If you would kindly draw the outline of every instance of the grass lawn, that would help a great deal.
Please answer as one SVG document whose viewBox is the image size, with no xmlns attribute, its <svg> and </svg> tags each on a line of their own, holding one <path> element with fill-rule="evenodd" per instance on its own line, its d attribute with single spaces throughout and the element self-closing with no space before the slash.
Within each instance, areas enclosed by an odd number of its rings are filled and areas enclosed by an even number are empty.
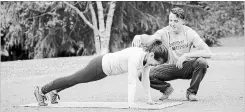
<svg viewBox="0 0 245 112">
<path fill-rule="evenodd" d="M 226 38 L 221 40 L 223 46 L 217 47 L 212 47 L 211 49 L 214 54 L 214 58 L 208 60 L 210 66 L 204 79 L 200 86 L 200 89 L 198 94 L 199 100 L 198 102 L 191 102 L 185 101 L 185 93 L 191 80 L 176 80 L 171 82 L 175 90 L 168 101 L 181 101 L 185 103 L 181 105 L 157 111 L 158 112 L 202 112 L 232 112 L 230 111 L 239 112 L 244 112 L 244 38 Z M 78 57 L 56 58 L 32 60 L 3 62 L 1 64 L 1 112 L 31 112 L 35 111 L 40 112 L 68 112 L 66 111 L 75 112 L 94 112 L 123 111 L 125 112 L 130 111 L 143 112 L 146 110 L 126 109 L 114 109 L 92 108 L 34 108 L 14 107 L 19 105 L 36 102 L 33 94 L 33 90 L 36 85 L 42 85 L 49 82 L 54 79 L 60 77 L 72 74 L 79 69 L 85 66 L 94 56 L 85 56 L 83 57 Z M 86 84 L 82 84 L 68 89 L 60 93 L 61 101 L 68 102 L 77 101 L 127 101 L 127 74 L 123 74 L 115 77 L 108 77 L 103 80 Z M 137 96 L 136 101 L 145 101 L 142 87 L 138 81 Z M 162 95 L 157 91 L 151 89 L 153 99 L 156 100 Z"/>
</svg>

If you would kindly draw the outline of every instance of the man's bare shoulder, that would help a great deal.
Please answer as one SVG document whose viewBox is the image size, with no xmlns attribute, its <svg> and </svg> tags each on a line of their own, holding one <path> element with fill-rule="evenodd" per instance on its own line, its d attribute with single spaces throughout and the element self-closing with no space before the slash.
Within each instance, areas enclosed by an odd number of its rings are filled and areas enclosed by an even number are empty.
<svg viewBox="0 0 245 112">
<path fill-rule="evenodd" d="M 183 26 L 184 30 L 188 33 L 194 32 L 196 31 L 191 28 L 191 27 L 184 25 Z"/>
</svg>

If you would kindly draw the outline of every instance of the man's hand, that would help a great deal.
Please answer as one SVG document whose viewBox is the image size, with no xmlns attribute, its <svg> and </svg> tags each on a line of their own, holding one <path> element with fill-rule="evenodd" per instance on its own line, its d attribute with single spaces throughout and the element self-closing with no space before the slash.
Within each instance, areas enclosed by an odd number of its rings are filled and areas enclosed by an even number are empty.
<svg viewBox="0 0 245 112">
<path fill-rule="evenodd" d="M 132 47 L 140 47 L 141 45 L 141 35 L 135 35 L 133 40 L 132 43 Z"/>
<path fill-rule="evenodd" d="M 183 62 L 187 60 L 187 56 L 184 54 L 180 57 L 179 57 L 177 62 L 176 63 L 176 67 L 180 69 L 183 67 Z"/>
</svg>

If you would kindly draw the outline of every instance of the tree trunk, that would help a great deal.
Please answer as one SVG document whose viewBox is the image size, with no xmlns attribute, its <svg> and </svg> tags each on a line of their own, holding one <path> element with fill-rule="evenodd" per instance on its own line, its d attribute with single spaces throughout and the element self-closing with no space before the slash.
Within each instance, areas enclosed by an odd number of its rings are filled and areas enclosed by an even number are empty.
<svg viewBox="0 0 245 112">
<path fill-rule="evenodd" d="M 101 45 L 100 40 L 100 36 L 98 32 L 94 30 L 93 29 L 94 34 L 94 38 L 95 48 L 97 54 L 100 54 L 101 49 L 100 48 Z M 91 2 L 89 2 L 89 8 L 91 12 L 92 18 L 92 20 L 94 27 L 98 28 L 97 20 L 95 12 Z"/>
<path fill-rule="evenodd" d="M 111 30 L 112 23 L 115 9 L 116 4 L 115 6 L 115 1 L 111 1 L 113 2 L 110 2 L 110 6 L 107 16 L 106 24 L 106 28 L 104 32 L 102 33 L 101 31 L 102 36 L 101 37 L 101 54 L 104 54 L 109 52 L 109 45 Z"/>
<path fill-rule="evenodd" d="M 100 54 L 101 52 L 101 43 L 99 34 L 94 31 L 94 40 L 95 44 L 96 54 Z"/>
<path fill-rule="evenodd" d="M 107 36 L 107 34 L 103 33 L 101 37 L 101 53 L 99 54 L 104 54 L 109 52 L 109 43 L 110 37 Z"/>
<path fill-rule="evenodd" d="M 88 21 L 84 15 L 79 9 L 72 5 L 67 2 L 64 1 L 64 3 L 73 9 L 79 14 L 86 24 L 92 28 L 94 32 L 94 37 L 96 52 L 98 54 L 104 54 L 109 52 L 109 43 L 110 39 L 111 27 L 113 19 L 115 7 L 115 1 L 110 2 L 110 5 L 109 10 L 107 16 L 106 25 L 106 27 L 104 21 L 105 23 L 104 16 L 105 18 L 103 11 L 103 7 L 101 1 L 96 1 L 98 11 L 98 18 L 97 20 L 96 15 L 93 7 L 91 2 L 90 1 L 89 7 L 91 11 L 92 19 L 93 24 L 92 24 Z M 98 27 L 97 23 L 98 21 L 99 25 Z"/>
<path fill-rule="evenodd" d="M 103 54 L 108 53 L 108 49 L 107 51 L 106 48 L 107 50 L 106 41 L 105 26 L 104 21 L 105 23 L 104 18 L 103 7 L 101 1 L 96 1 L 98 12 L 97 10 L 98 14 L 99 27 L 99 31 L 101 35 L 100 36 L 100 51 L 101 49 L 100 54 Z"/>
</svg>

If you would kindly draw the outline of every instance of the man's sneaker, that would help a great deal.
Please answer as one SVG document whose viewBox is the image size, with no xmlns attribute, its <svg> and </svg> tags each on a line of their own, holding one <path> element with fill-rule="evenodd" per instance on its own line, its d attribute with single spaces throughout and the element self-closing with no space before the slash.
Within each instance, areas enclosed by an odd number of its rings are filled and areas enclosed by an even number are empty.
<svg viewBox="0 0 245 112">
<path fill-rule="evenodd" d="M 44 94 L 40 93 L 39 87 L 37 86 L 34 91 L 34 94 L 39 106 L 47 106 L 48 104 L 44 102 L 48 99 L 47 98 Z"/>
<path fill-rule="evenodd" d="M 187 91 L 186 96 L 187 100 L 190 101 L 198 101 L 196 95 L 188 92 Z"/>
<path fill-rule="evenodd" d="M 50 94 L 50 98 L 51 104 L 57 104 L 58 103 L 57 98 L 60 100 L 60 97 L 57 92 L 52 91 L 48 94 Z"/>
<path fill-rule="evenodd" d="M 163 94 L 162 92 L 162 96 L 163 97 L 159 98 L 159 100 L 163 100 L 168 99 L 168 98 L 172 93 L 174 90 L 172 86 L 170 84 L 170 87 L 166 88 L 165 92 Z"/>
</svg>

